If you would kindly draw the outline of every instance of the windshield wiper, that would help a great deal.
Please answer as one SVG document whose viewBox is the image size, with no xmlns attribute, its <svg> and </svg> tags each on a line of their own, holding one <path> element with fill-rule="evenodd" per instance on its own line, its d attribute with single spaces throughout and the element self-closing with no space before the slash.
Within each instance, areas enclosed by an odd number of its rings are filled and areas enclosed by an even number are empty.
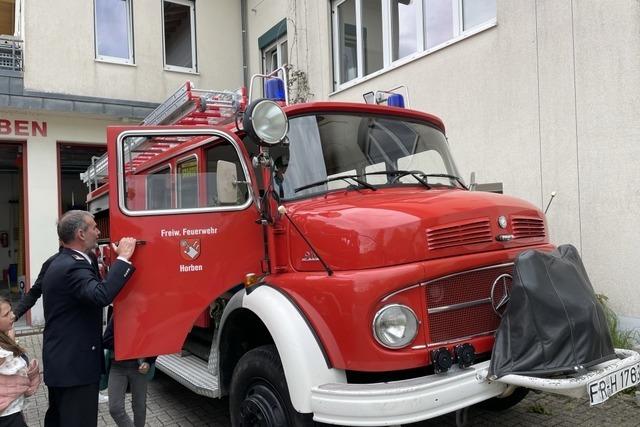
<svg viewBox="0 0 640 427">
<path fill-rule="evenodd" d="M 365 181 L 361 180 L 358 175 L 342 175 L 329 178 L 299 187 L 294 190 L 295 193 L 317 186 L 325 184 L 329 182 L 335 181 L 342 180 L 351 185 L 353 185 L 347 180 L 350 179 L 362 186 L 368 189 L 375 191 L 378 189 Z"/>
<path fill-rule="evenodd" d="M 468 190 L 468 188 L 464 184 L 460 178 L 456 176 L 448 174 L 427 174 L 421 173 L 422 178 L 423 177 L 434 177 L 447 178 L 451 179 L 455 181 L 459 184 L 462 189 Z"/>
<path fill-rule="evenodd" d="M 421 177 L 426 175 L 422 172 L 417 170 L 410 171 L 404 170 L 394 170 L 390 171 L 385 171 L 367 172 L 363 175 L 381 175 L 396 176 L 391 183 L 394 183 L 401 178 L 405 176 L 410 175 L 414 177 L 417 181 L 423 185 L 428 189 L 431 189 L 431 187 L 426 180 L 422 179 Z"/>
<path fill-rule="evenodd" d="M 461 188 L 468 190 L 460 178 L 456 176 L 448 174 L 427 174 L 421 171 L 415 170 L 411 171 L 403 170 L 394 170 L 390 171 L 380 171 L 364 173 L 364 175 L 384 175 L 395 176 L 395 177 L 392 183 L 395 183 L 399 179 L 405 176 L 410 175 L 412 176 L 422 184 L 426 187 L 430 189 L 431 187 L 426 180 L 421 178 L 437 177 L 444 178 L 448 178 L 455 181 L 459 184 Z"/>
</svg>

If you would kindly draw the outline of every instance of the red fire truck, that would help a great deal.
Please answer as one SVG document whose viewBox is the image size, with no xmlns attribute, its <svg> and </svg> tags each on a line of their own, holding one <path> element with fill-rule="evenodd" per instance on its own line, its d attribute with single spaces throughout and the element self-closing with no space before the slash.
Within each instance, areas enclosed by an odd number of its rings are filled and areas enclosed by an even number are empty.
<svg viewBox="0 0 640 427">
<path fill-rule="evenodd" d="M 457 411 L 462 424 L 466 407 L 486 400 L 488 406 L 507 408 L 521 401 L 528 388 L 590 398 L 594 404 L 613 394 L 610 380 L 621 371 L 633 376 L 626 386 L 638 383 L 638 354 L 618 349 L 618 357 L 565 378 L 519 375 L 491 378 L 488 371 L 495 336 L 511 290 L 514 259 L 525 250 L 551 251 L 544 214 L 530 203 L 500 194 L 468 190 L 451 156 L 442 121 L 433 115 L 404 108 L 403 98 L 397 93 L 378 92 L 373 103 L 318 102 L 288 105 L 286 83 L 271 75 L 263 77 L 267 97 L 251 102 L 251 93 L 197 90 L 188 82 L 138 126 L 108 127 L 108 155 L 95 159 L 82 178 L 91 188 L 88 204 L 108 242 L 133 235 L 139 243 L 135 256 L 136 273 L 114 302 L 116 358 L 121 359 L 158 355 L 157 368 L 196 392 L 211 397 L 229 396 L 232 425 L 297 426 L 318 422 L 360 426 L 405 424 Z"/>
</svg>

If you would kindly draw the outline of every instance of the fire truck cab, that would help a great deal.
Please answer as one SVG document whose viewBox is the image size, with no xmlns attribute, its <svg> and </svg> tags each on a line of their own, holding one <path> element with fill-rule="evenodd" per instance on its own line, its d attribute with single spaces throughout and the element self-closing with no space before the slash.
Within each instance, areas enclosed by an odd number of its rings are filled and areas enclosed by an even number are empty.
<svg viewBox="0 0 640 427">
<path fill-rule="evenodd" d="M 588 385 L 624 368 L 637 370 L 639 355 L 619 349 L 617 358 L 565 379 L 511 375 L 495 380 L 487 375 L 496 331 L 509 296 L 514 259 L 525 250 L 551 251 L 544 214 L 530 203 L 503 195 L 469 190 L 457 170 L 446 139 L 444 124 L 435 116 L 405 108 L 396 94 L 381 94 L 386 105 L 328 102 L 287 105 L 286 82 L 265 76 L 268 98 L 250 102 L 245 92 L 198 91 L 188 82 L 140 125 L 108 127 L 108 155 L 95 161 L 82 177 L 92 190 L 87 203 L 108 241 L 131 235 L 140 243 L 132 260 L 138 269 L 114 303 L 116 358 L 125 359 L 159 355 L 156 367 L 197 393 L 212 397 L 229 396 L 232 425 L 299 426 L 314 422 L 361 426 L 405 424 L 439 416 L 490 399 L 498 406 L 507 407 L 519 402 L 529 388 L 575 396 L 588 396 Z"/>
</svg>

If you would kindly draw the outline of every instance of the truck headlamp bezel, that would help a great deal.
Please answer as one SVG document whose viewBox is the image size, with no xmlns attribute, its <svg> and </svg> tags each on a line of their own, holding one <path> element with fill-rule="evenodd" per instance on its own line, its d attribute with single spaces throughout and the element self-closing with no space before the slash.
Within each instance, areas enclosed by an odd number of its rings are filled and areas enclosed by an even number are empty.
<svg viewBox="0 0 640 427">
<path fill-rule="evenodd" d="M 385 348 L 394 349 L 398 349 L 403 348 L 411 344 L 417 335 L 419 327 L 419 321 L 415 313 L 410 307 L 400 304 L 389 304 L 378 310 L 373 319 L 372 326 L 373 335 L 377 342 Z M 393 342 L 388 331 L 390 327 L 397 327 L 399 326 L 404 328 L 402 336 L 398 338 Z M 405 317 L 405 324 L 396 323 L 399 319 L 398 309 Z M 394 316 L 397 318 L 390 324 L 387 323 L 391 321 L 390 316 Z"/>
<path fill-rule="evenodd" d="M 276 102 L 266 99 L 260 99 L 253 102 L 249 105 L 244 113 L 243 122 L 243 128 L 255 141 L 259 145 L 267 147 L 275 146 L 285 140 L 287 135 L 289 126 L 286 114 Z"/>
</svg>

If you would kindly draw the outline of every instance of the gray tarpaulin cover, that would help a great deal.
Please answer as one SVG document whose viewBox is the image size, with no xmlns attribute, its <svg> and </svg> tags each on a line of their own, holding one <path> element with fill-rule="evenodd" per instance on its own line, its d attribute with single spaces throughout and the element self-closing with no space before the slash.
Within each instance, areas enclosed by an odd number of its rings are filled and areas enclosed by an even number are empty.
<svg viewBox="0 0 640 427">
<path fill-rule="evenodd" d="M 575 372 L 577 366 L 588 367 L 616 357 L 613 347 L 604 312 L 598 301 L 576 248 L 570 245 L 563 245 L 551 253 L 529 250 L 519 255 L 514 266 L 512 290 L 509 303 L 496 334 L 489 374 L 498 378 L 508 374 L 539 376 Z"/>
</svg>

